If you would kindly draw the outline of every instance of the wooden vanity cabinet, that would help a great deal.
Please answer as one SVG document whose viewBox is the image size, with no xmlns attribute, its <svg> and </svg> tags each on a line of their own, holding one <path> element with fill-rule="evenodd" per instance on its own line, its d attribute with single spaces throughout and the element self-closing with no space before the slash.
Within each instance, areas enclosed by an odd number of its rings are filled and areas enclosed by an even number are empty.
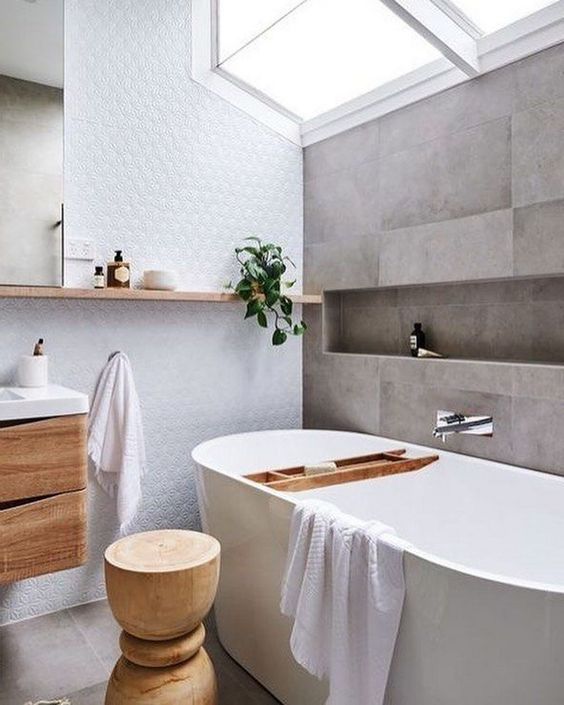
<svg viewBox="0 0 564 705">
<path fill-rule="evenodd" d="M 0 584 L 82 565 L 86 560 L 87 413 L 41 419 L 0 422 Z"/>
</svg>

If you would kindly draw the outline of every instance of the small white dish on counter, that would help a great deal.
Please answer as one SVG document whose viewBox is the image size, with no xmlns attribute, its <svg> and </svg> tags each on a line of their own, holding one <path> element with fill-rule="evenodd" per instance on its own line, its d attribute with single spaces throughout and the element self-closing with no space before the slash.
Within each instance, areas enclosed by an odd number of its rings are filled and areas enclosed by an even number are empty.
<svg viewBox="0 0 564 705">
<path fill-rule="evenodd" d="M 53 417 L 87 413 L 89 409 L 88 395 L 57 385 L 47 385 L 43 387 L 0 387 L 0 421 Z"/>
<path fill-rule="evenodd" d="M 158 290 L 173 291 L 177 289 L 178 285 L 178 280 L 177 273 L 173 270 L 145 270 L 143 277 L 145 289 L 154 290 Z"/>
</svg>

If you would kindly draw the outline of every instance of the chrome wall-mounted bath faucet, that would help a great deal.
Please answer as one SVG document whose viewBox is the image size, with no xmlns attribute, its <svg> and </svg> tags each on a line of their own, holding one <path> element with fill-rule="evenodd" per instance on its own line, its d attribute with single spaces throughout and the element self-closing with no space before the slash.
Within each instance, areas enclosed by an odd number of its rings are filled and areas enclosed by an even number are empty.
<svg viewBox="0 0 564 705">
<path fill-rule="evenodd" d="M 455 434 L 463 434 L 489 436 L 493 435 L 493 416 L 471 416 L 456 412 L 439 410 L 437 414 L 436 426 L 433 432 L 433 437 L 440 438 L 445 442 L 448 435 Z"/>
</svg>

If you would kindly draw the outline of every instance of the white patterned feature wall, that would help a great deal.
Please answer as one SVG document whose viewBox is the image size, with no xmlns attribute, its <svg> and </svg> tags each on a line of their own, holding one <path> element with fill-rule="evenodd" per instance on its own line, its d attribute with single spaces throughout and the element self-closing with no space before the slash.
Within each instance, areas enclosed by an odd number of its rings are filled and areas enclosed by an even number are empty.
<svg viewBox="0 0 564 705">
<path fill-rule="evenodd" d="M 302 225 L 302 151 L 189 79 L 190 1 L 179 0 L 66 0 L 66 53 L 65 204 L 67 237 L 94 240 L 100 263 L 107 261 L 114 249 L 121 248 L 132 263 L 135 282 L 144 268 L 171 267 L 179 271 L 184 289 L 217 289 L 234 274 L 232 248 L 245 236 L 255 234 L 278 240 L 298 264 L 301 279 Z M 0 383 L 10 381 L 17 356 L 28 350 L 34 339 L 44 336 L 51 359 L 51 379 L 91 394 L 97 376 L 109 353 L 120 348 L 131 357 L 142 403 L 148 453 L 143 506 L 132 530 L 199 526 L 189 450 L 200 441 L 217 435 L 248 430 L 301 425 L 301 343 L 294 339 L 281 349 L 272 349 L 265 334 L 243 319 L 240 305 L 138 302 L 100 302 L 3 300 L 0 304 Z M 0 589 L 0 623 L 11 622 L 104 596 L 102 558 L 104 548 L 118 536 L 113 500 L 102 494 L 91 477 L 89 512 L 90 560 L 85 567 L 28 580 Z M 90 286 L 90 265 L 68 263 L 67 284 Z"/>
</svg>

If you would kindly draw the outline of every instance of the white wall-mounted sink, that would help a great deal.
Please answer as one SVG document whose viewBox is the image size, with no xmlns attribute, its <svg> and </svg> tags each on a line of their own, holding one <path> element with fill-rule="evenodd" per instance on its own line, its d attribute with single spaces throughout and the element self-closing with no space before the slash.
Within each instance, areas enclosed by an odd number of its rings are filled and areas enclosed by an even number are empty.
<svg viewBox="0 0 564 705">
<path fill-rule="evenodd" d="M 88 395 L 57 385 L 48 385 L 40 388 L 8 387 L 0 387 L 0 421 L 51 417 L 87 413 L 89 409 Z"/>
</svg>

